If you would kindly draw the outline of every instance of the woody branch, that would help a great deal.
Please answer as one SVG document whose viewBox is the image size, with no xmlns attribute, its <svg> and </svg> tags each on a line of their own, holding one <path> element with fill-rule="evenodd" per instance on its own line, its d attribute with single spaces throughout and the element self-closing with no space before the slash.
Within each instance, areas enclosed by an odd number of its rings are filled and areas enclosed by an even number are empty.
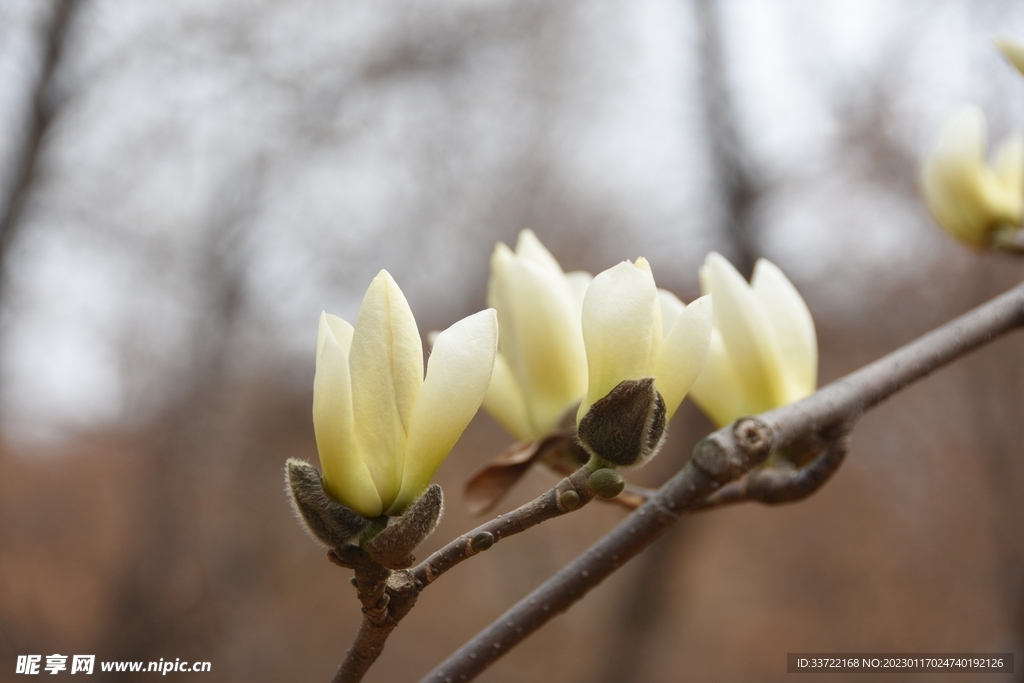
<svg viewBox="0 0 1024 683">
<path fill-rule="evenodd" d="M 588 484 L 588 469 L 581 468 L 532 501 L 506 514 L 502 515 L 456 538 L 411 569 L 392 572 L 369 559 L 355 546 L 329 551 L 329 558 L 334 564 L 355 570 L 354 582 L 363 608 L 363 619 L 352 644 L 331 683 L 357 683 L 382 653 L 388 636 L 414 605 L 421 591 L 438 577 L 463 561 L 486 550 L 502 539 L 522 532 L 545 521 L 581 508 L 593 499 L 594 493 Z"/>
<path fill-rule="evenodd" d="M 762 464 L 772 450 L 804 447 L 810 442 L 824 442 L 822 457 L 837 466 L 845 452 L 845 435 L 864 412 L 925 376 L 1012 330 L 1024 326 L 1024 283 L 853 373 L 830 384 L 803 400 L 754 417 L 744 418 L 697 443 L 691 461 L 623 522 L 478 634 L 420 681 L 470 681 L 557 614 L 566 610 L 641 550 L 685 513 L 701 508 L 701 503 Z M 759 489 L 748 484 L 741 490 L 732 490 L 730 499 L 763 499 L 770 496 L 752 495 L 751 491 L 771 489 L 770 483 Z M 801 486 L 813 492 L 815 476 L 808 476 Z M 827 480 L 827 462 L 817 476 Z"/>
</svg>

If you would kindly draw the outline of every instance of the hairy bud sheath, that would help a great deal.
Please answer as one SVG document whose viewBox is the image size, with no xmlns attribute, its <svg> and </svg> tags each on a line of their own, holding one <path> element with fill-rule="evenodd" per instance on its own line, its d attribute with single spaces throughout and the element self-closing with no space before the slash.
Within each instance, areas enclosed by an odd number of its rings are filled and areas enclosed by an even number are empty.
<svg viewBox="0 0 1024 683">
<path fill-rule="evenodd" d="M 371 540 L 365 544 L 365 548 L 374 559 L 389 569 L 401 569 L 410 566 L 414 560 L 412 553 L 436 528 L 443 513 L 443 495 L 441 487 L 432 483 L 423 494 L 402 515 L 389 518 L 387 526 Z"/>
<path fill-rule="evenodd" d="M 354 539 L 368 527 L 369 521 L 344 505 L 334 500 L 325 492 L 321 476 L 313 466 L 303 460 L 289 459 L 286 464 L 286 482 L 293 509 L 312 537 L 330 548 L 340 548 Z"/>
<path fill-rule="evenodd" d="M 656 453 L 664 439 L 666 423 L 666 411 L 663 399 L 654 387 L 654 378 L 645 378 L 637 380 L 627 380 L 620 383 L 608 394 L 593 404 L 578 426 L 577 439 L 589 454 L 619 466 L 628 467 L 644 463 Z"/>
</svg>

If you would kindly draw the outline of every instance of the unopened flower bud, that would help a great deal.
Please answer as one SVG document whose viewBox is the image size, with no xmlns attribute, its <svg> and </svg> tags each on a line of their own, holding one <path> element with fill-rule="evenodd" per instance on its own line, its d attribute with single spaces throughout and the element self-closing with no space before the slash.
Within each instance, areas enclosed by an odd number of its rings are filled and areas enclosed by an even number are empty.
<svg viewBox="0 0 1024 683">
<path fill-rule="evenodd" d="M 323 313 L 319 323 L 313 397 L 313 423 L 323 474 L 324 485 L 329 495 L 369 520 L 384 515 L 401 515 L 428 487 L 430 480 L 478 409 L 490 381 L 497 345 L 497 315 L 492 309 L 466 317 L 437 336 L 424 377 L 423 349 L 415 319 L 401 290 L 388 273 L 382 270 L 367 289 L 354 326 L 340 318 Z"/>
<path fill-rule="evenodd" d="M 965 106 L 952 115 L 945 123 L 936 146 L 924 163 L 921 173 L 921 186 L 925 201 L 937 222 L 956 239 L 978 248 L 993 246 L 994 232 L 1009 227 L 1019 230 L 1024 219 L 1024 137 L 1019 133 L 1010 135 L 998 146 L 991 165 L 986 158 L 986 121 L 983 113 L 976 106 Z"/>
<path fill-rule="evenodd" d="M 779 268 L 765 259 L 758 259 L 750 284 L 722 255 L 711 253 L 700 270 L 701 290 L 714 300 L 714 326 L 707 363 L 690 394 L 697 406 L 720 428 L 745 415 L 753 415 L 797 401 L 813 393 L 817 382 L 818 351 L 814 323 L 808 308 L 797 290 Z"/>
<path fill-rule="evenodd" d="M 595 277 L 584 298 L 582 324 L 588 362 L 589 379 L 587 392 L 577 414 L 577 439 L 590 455 L 620 466 L 640 465 L 656 453 L 663 440 L 665 426 L 700 373 L 707 355 L 712 327 L 711 301 L 705 297 L 687 306 L 668 293 L 659 294 L 647 260 L 640 258 L 634 263 L 622 262 Z"/>
<path fill-rule="evenodd" d="M 566 413 L 578 404 L 587 388 L 587 362 L 581 328 L 581 309 L 584 293 L 592 278 L 585 272 L 565 273 L 554 257 L 530 230 L 520 232 L 514 252 L 503 244 L 497 245 L 492 256 L 487 301 L 497 312 L 499 323 L 499 343 L 489 387 L 483 401 L 483 408 L 519 440 L 539 439 L 558 428 Z"/>
<path fill-rule="evenodd" d="M 609 468 L 603 468 L 597 470 L 590 474 L 587 484 L 596 497 L 606 500 L 612 500 L 621 493 L 625 485 L 625 481 L 622 475 L 616 470 Z"/>
</svg>

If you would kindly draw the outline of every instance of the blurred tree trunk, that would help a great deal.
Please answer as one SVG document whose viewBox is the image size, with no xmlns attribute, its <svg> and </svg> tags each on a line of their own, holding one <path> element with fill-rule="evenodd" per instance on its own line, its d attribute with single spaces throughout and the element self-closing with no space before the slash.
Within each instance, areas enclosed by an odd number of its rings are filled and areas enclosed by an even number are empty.
<svg viewBox="0 0 1024 683">
<path fill-rule="evenodd" d="M 53 82 L 54 76 L 62 57 L 73 12 L 77 8 L 78 0 L 56 0 L 41 40 L 41 65 L 30 96 L 31 110 L 27 113 L 23 135 L 24 140 L 14 159 L 12 178 L 0 205 L 0 314 L 4 310 L 9 277 L 6 266 L 9 248 L 20 224 L 26 200 L 38 176 L 38 162 L 44 138 L 51 125 L 57 108 Z M 8 622 L 0 611 L 0 651 L 9 652 L 24 651 L 16 627 Z M 0 541 L 6 535 L 4 527 L 10 517 L 0 514 Z M 5 457 L 0 449 L 0 458 Z"/>
<path fill-rule="evenodd" d="M 731 261 L 745 278 L 750 279 L 759 251 L 750 221 L 752 209 L 761 193 L 747 168 L 737 129 L 736 114 L 729 91 L 718 3 L 714 0 L 694 0 L 694 15 L 697 25 L 701 91 L 705 107 L 704 118 L 711 150 L 711 170 L 717 186 L 719 205 L 719 221 L 718 232 Z M 685 543 L 691 537 L 695 521 L 684 518 L 640 555 L 632 581 L 621 596 L 617 612 L 611 621 L 614 634 L 608 645 L 602 673 L 604 683 L 639 683 L 648 679 L 645 673 L 647 644 L 654 638 L 665 611 L 666 596 L 677 581 Z M 679 415 L 675 429 L 682 433 L 681 441 L 685 450 L 708 432 L 707 420 L 689 419 L 680 426 Z M 682 461 L 690 456 L 687 449 L 682 455 Z"/>
<path fill-rule="evenodd" d="M 51 127 L 58 109 L 59 98 L 55 91 L 54 78 L 62 60 L 73 16 L 80 8 L 80 0 L 56 0 L 42 40 L 41 63 L 37 79 L 33 85 L 30 100 L 31 109 L 26 118 L 22 144 L 13 162 L 14 170 L 11 183 L 0 207 L 0 308 L 4 303 L 9 283 L 6 265 L 10 247 L 16 237 L 23 220 L 26 203 L 39 178 L 39 163 L 44 141 Z"/>
<path fill-rule="evenodd" d="M 730 260 L 743 276 L 749 280 L 759 251 L 751 223 L 752 210 L 760 195 L 760 190 L 751 173 L 740 139 L 735 105 L 729 87 L 725 53 L 723 44 L 724 36 L 719 14 L 721 10 L 718 0 L 695 0 L 694 5 L 698 39 L 698 58 L 700 73 L 700 91 L 704 104 L 704 121 L 711 150 L 711 172 L 716 180 L 720 210 L 720 228 Z"/>
</svg>

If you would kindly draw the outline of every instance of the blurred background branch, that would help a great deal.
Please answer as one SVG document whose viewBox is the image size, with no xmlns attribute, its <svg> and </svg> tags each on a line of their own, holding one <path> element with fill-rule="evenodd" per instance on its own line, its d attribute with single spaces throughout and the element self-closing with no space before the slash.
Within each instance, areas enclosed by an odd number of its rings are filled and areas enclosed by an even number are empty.
<svg viewBox="0 0 1024 683">
<path fill-rule="evenodd" d="M 12 169 L 10 173 L 13 177 L 0 204 L 0 302 L 3 302 L 3 284 L 5 280 L 3 266 L 9 247 L 16 235 L 20 220 L 34 183 L 38 181 L 40 160 L 44 141 L 59 107 L 60 99 L 55 82 L 55 75 L 62 58 L 73 14 L 82 2 L 78 0 L 53 0 L 51 13 L 41 37 L 39 50 L 42 54 L 36 80 L 30 87 L 30 109 L 25 118 L 24 130 L 20 136 L 21 145 L 10 162 Z"/>
</svg>

